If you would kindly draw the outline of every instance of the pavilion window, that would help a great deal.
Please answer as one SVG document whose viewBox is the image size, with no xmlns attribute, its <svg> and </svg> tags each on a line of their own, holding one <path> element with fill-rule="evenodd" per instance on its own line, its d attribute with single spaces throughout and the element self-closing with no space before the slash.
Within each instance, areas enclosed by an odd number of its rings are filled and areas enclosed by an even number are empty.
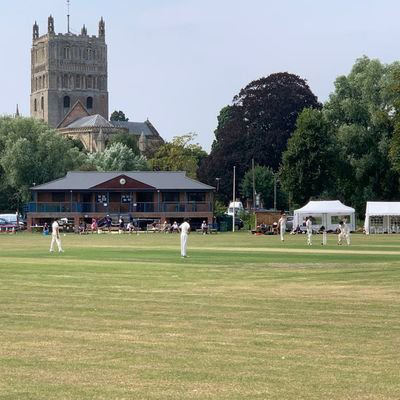
<svg viewBox="0 0 400 400">
<path fill-rule="evenodd" d="M 205 202 L 206 200 L 206 193 L 204 192 L 188 192 L 187 195 L 187 201 L 190 202 Z"/>
</svg>

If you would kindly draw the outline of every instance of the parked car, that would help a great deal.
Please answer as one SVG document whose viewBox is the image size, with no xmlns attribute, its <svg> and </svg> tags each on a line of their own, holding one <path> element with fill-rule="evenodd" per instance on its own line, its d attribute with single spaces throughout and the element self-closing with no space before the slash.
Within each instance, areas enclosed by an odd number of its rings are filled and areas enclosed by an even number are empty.
<svg viewBox="0 0 400 400">
<path fill-rule="evenodd" d="M 17 215 L 18 214 L 7 213 L 9 214 L 0 214 L 0 218 L 5 220 L 10 224 L 18 225 L 20 229 L 24 229 L 25 227 L 25 222 L 21 215 L 18 215 L 18 218 Z"/>
<path fill-rule="evenodd" d="M 20 225 L 18 223 L 10 222 L 3 218 L 0 218 L 0 231 L 9 231 L 16 230 L 14 231 L 20 230 L 22 229 Z"/>
<path fill-rule="evenodd" d="M 294 216 L 287 216 L 286 223 L 286 230 L 287 232 L 291 232 L 293 229 L 293 224 Z"/>
<path fill-rule="evenodd" d="M 244 211 L 244 208 L 242 202 L 238 201 L 234 201 L 236 202 L 230 202 L 229 206 L 227 210 L 226 214 L 232 216 L 235 209 L 235 214 L 237 214 Z"/>
</svg>

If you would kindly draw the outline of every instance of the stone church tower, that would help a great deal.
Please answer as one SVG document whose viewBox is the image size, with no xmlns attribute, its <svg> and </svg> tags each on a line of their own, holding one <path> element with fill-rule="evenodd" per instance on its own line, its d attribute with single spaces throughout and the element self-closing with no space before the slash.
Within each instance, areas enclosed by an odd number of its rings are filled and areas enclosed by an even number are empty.
<svg viewBox="0 0 400 400">
<path fill-rule="evenodd" d="M 99 23 L 98 36 L 88 36 L 85 24 L 78 36 L 69 32 L 65 34 L 55 33 L 54 26 L 54 20 L 51 15 L 48 19 L 48 29 L 45 35 L 39 36 L 39 28 L 36 22 L 33 26 L 33 43 L 31 53 L 31 89 L 30 104 L 31 116 L 46 121 L 52 128 L 57 128 L 64 118 L 78 100 L 85 107 L 89 114 L 99 114 L 108 120 L 107 55 L 107 46 L 105 42 L 105 24 L 102 17 Z"/>
</svg>

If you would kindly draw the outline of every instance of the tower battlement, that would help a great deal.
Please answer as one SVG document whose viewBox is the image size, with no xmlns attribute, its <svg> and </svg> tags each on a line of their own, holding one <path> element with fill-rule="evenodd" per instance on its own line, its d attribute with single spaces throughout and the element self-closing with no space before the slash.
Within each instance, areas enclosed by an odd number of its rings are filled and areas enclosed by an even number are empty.
<svg viewBox="0 0 400 400">
<path fill-rule="evenodd" d="M 102 17 L 99 23 L 98 36 L 89 36 L 84 24 L 80 34 L 69 33 L 56 33 L 53 16 L 49 16 L 47 33 L 39 37 L 39 27 L 36 22 L 33 26 L 33 40 L 31 52 L 31 116 L 46 121 L 51 127 L 56 128 L 75 103 L 79 100 L 86 108 L 90 114 L 99 114 L 108 119 L 108 95 L 107 46 L 105 40 L 105 23 Z"/>
</svg>

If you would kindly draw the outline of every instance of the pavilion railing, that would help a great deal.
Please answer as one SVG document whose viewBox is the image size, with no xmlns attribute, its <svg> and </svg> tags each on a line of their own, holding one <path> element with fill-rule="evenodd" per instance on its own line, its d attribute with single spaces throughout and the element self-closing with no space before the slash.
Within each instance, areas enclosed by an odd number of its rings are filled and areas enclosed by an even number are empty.
<svg viewBox="0 0 400 400">
<path fill-rule="evenodd" d="M 25 208 L 27 212 L 36 213 L 103 213 L 107 214 L 146 213 L 152 213 L 156 212 L 165 213 L 213 212 L 212 203 L 208 202 L 148 202 L 126 203 L 119 203 L 115 202 L 107 203 L 95 203 L 73 202 L 29 202 Z"/>
</svg>

